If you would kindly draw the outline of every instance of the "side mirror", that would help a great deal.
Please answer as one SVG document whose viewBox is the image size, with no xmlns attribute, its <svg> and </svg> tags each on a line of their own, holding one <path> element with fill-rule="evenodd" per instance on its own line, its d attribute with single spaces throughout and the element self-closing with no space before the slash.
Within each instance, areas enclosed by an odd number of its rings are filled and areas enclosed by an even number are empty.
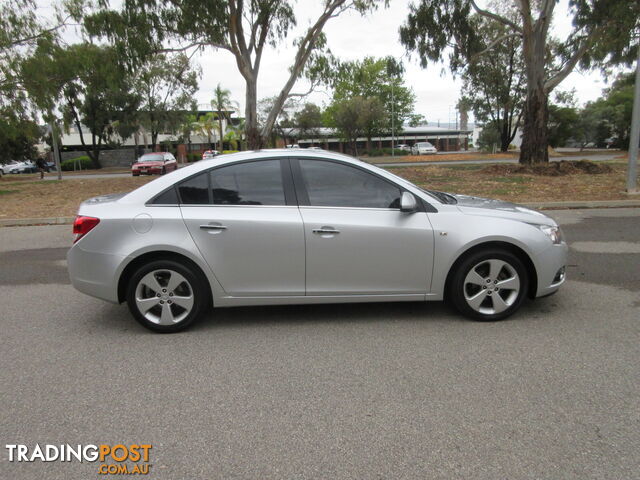
<svg viewBox="0 0 640 480">
<path fill-rule="evenodd" d="M 406 191 L 402 193 L 400 204 L 400 211 L 407 213 L 414 213 L 417 209 L 417 203 L 416 199 L 412 193 Z"/>
</svg>

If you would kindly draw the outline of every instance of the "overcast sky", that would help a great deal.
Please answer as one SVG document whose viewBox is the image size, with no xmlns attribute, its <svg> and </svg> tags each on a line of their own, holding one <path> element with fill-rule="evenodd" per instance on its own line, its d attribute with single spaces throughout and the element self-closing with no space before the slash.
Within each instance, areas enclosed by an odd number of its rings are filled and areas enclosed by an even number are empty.
<svg viewBox="0 0 640 480">
<path fill-rule="evenodd" d="M 349 60 L 361 59 L 366 56 L 382 57 L 389 55 L 403 58 L 406 70 L 406 85 L 413 89 L 417 97 L 416 112 L 424 115 L 431 124 L 455 119 L 454 105 L 459 97 L 461 82 L 454 78 L 444 64 L 430 64 L 426 70 L 421 68 L 415 56 L 409 59 L 399 40 L 398 29 L 408 15 L 410 0 L 391 0 L 389 8 L 379 10 L 363 17 L 352 11 L 329 21 L 324 29 L 330 47 L 334 54 L 342 59 Z M 244 109 L 244 82 L 237 70 L 234 58 L 229 52 L 209 49 L 197 58 L 203 70 L 197 101 L 206 105 L 210 100 L 212 91 L 218 83 L 232 91 L 233 96 Z M 286 80 L 289 66 L 295 51 L 289 42 L 276 50 L 266 51 L 261 64 L 258 88 L 259 99 L 277 94 Z M 597 72 L 586 73 L 574 72 L 557 89 L 564 90 L 576 89 L 578 100 L 582 103 L 597 98 L 606 85 Z M 298 0 L 295 5 L 299 31 L 307 25 L 312 15 L 318 12 L 318 0 Z M 570 20 L 567 16 L 567 0 L 562 0 L 556 7 L 554 32 L 558 35 L 566 34 L 570 29 Z M 308 98 L 317 103 L 328 102 L 329 96 L 325 93 L 314 93 Z M 294 91 L 305 91 L 304 82 L 300 81 Z"/>
<path fill-rule="evenodd" d="M 328 21 L 324 30 L 329 46 L 335 55 L 344 60 L 354 60 L 369 56 L 382 57 L 390 55 L 403 59 L 406 71 L 406 85 L 413 89 L 417 98 L 415 109 L 417 113 L 423 114 L 432 126 L 440 122 L 456 121 L 454 107 L 460 95 L 461 82 L 453 77 L 444 64 L 430 64 L 427 69 L 422 69 L 415 55 L 411 58 L 400 43 L 398 29 L 406 18 L 409 11 L 410 0 L 390 0 L 390 7 L 362 16 L 355 12 L 348 12 Z M 292 40 L 299 37 L 313 19 L 319 15 L 321 2 L 317 0 L 297 0 L 294 7 L 298 22 L 297 28 L 290 33 L 288 40 L 276 49 L 265 50 L 261 64 L 258 85 L 258 97 L 263 98 L 275 95 L 280 91 L 288 76 L 288 70 L 295 53 Z M 195 54 L 194 59 L 203 68 L 197 100 L 204 107 L 209 105 L 213 90 L 218 83 L 232 92 L 232 96 L 244 112 L 244 80 L 238 72 L 234 57 L 229 51 L 207 48 L 203 53 Z M 573 72 L 555 91 L 576 89 L 577 99 L 581 104 L 599 97 L 606 84 L 598 72 Z M 556 6 L 553 33 L 563 39 L 571 28 L 568 12 L 568 0 L 561 0 Z M 326 91 L 313 93 L 308 99 L 319 104 L 327 103 L 330 99 Z M 293 91 L 306 91 L 304 80 L 300 80 Z M 50 8 L 49 0 L 38 0 L 40 5 L 45 6 L 43 13 Z M 68 40 L 77 39 L 78 35 L 68 31 L 65 36 Z M 112 5 L 117 5 L 120 0 L 112 0 Z M 487 2 L 480 1 L 481 6 Z"/>
</svg>

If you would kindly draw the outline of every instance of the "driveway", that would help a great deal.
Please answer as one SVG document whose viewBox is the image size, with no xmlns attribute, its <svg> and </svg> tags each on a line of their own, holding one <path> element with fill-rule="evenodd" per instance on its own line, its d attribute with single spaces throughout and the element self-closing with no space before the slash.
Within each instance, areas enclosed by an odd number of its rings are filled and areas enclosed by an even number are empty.
<svg viewBox="0 0 640 480">
<path fill-rule="evenodd" d="M 466 321 L 440 303 L 336 305 L 221 309 L 183 334 L 165 335 L 150 334 L 131 319 L 125 306 L 113 305 L 79 294 L 67 282 L 64 257 L 71 238 L 69 226 L 0 228 L 0 296 L 2 303 L 0 346 L 0 430 L 4 444 L 152 443 L 150 479 L 399 479 L 539 479 L 636 478 L 640 469 L 639 382 L 640 320 L 640 209 L 551 212 L 563 225 L 572 246 L 568 282 L 556 295 L 529 303 L 513 319 L 492 324 Z M 0 455 L 0 478 L 40 479 L 45 478 L 85 479 L 97 477 L 98 463 L 9 463 L 6 449 Z"/>
</svg>

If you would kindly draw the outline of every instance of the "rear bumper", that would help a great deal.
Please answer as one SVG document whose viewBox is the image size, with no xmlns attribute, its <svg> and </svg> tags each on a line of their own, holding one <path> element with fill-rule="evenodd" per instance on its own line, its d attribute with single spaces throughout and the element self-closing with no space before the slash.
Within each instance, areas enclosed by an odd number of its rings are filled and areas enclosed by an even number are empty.
<svg viewBox="0 0 640 480">
<path fill-rule="evenodd" d="M 72 285 L 79 291 L 91 296 L 115 303 L 119 303 L 117 289 L 117 273 L 120 266 L 126 257 L 118 255 L 90 252 L 85 251 L 81 247 L 82 239 L 80 242 L 74 245 L 67 254 L 67 261 L 69 274 Z"/>
<path fill-rule="evenodd" d="M 534 262 L 536 266 L 538 281 L 538 288 L 535 296 L 540 297 L 552 294 L 559 289 L 562 284 L 566 281 L 566 269 L 568 253 L 568 246 L 565 242 L 559 245 L 553 245 L 548 248 L 537 255 Z"/>
</svg>

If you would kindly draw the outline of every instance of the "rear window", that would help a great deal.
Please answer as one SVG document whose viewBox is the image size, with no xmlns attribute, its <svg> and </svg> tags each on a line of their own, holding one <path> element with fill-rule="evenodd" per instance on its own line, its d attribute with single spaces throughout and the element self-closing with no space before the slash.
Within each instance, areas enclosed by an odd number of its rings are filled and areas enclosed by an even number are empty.
<svg viewBox="0 0 640 480">
<path fill-rule="evenodd" d="M 154 199 L 153 204 L 158 205 L 174 205 L 178 204 L 178 200 L 175 188 L 170 188 L 170 189 L 161 194 Z"/>
</svg>

